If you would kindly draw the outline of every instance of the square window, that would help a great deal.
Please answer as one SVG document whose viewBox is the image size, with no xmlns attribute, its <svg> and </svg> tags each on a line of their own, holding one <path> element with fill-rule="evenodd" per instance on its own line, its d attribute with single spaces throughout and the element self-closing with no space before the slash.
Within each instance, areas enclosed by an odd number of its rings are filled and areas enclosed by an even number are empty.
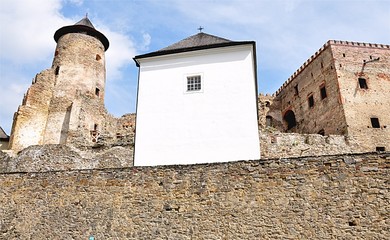
<svg viewBox="0 0 390 240">
<path fill-rule="evenodd" d="M 361 89 L 368 89 L 367 83 L 365 78 L 358 78 L 359 85 Z"/>
<path fill-rule="evenodd" d="M 327 94 L 325 86 L 326 85 L 322 85 L 320 88 L 321 99 L 323 100 L 324 99 L 327 97 Z"/>
<path fill-rule="evenodd" d="M 201 76 L 199 75 L 195 76 L 191 76 L 187 77 L 187 92 L 190 91 L 200 91 L 202 89 L 201 82 Z"/>
<path fill-rule="evenodd" d="M 371 124 L 373 128 L 380 128 L 380 126 L 379 119 L 377 118 L 371 118 Z"/>
<path fill-rule="evenodd" d="M 310 95 L 308 98 L 308 103 L 310 108 L 312 108 L 314 105 L 314 99 L 313 95 Z"/>
</svg>

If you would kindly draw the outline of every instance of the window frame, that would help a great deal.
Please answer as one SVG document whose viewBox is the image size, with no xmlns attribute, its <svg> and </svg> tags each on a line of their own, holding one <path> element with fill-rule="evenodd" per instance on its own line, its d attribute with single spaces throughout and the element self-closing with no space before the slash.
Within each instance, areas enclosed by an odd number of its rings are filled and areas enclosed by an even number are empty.
<svg viewBox="0 0 390 240">
<path fill-rule="evenodd" d="M 203 93 L 204 89 L 204 80 L 203 73 L 193 73 L 191 74 L 186 74 L 184 75 L 183 86 L 184 93 L 188 94 L 197 93 Z M 195 78 L 198 77 L 200 78 L 200 83 L 192 83 L 194 84 L 198 84 L 200 85 L 200 89 L 197 89 L 189 90 L 189 84 L 190 78 Z"/>
</svg>

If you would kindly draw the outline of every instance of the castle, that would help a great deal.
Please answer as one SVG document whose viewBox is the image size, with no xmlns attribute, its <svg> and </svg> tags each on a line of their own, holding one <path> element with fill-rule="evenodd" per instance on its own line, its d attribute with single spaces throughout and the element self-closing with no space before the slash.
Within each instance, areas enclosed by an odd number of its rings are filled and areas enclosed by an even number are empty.
<svg viewBox="0 0 390 240">
<path fill-rule="evenodd" d="M 201 42 L 200 46 L 188 46 L 188 41 L 178 43 L 188 51 L 167 49 L 192 60 L 199 58 L 203 49 L 218 54 L 211 57 L 213 63 L 218 64 L 214 57 L 232 67 L 228 61 L 237 62 L 246 69 L 247 79 L 242 80 L 249 98 L 243 97 L 241 92 L 234 93 L 252 106 L 242 112 L 249 120 L 244 132 L 254 128 L 252 124 L 255 115 L 257 139 L 243 142 L 260 143 L 261 159 L 223 162 L 218 158 L 212 163 L 154 166 L 133 166 L 135 128 L 142 119 L 152 119 L 144 106 L 136 106 L 143 116 L 136 120 L 135 114 L 127 114 L 118 119 L 111 116 L 104 107 L 105 78 L 104 55 L 109 46 L 107 38 L 93 27 L 88 17 L 73 25 L 60 28 L 54 35 L 57 45 L 52 67 L 36 76 L 14 118 L 9 148 L 16 154 L 0 152 L 0 239 L 334 239 L 387 239 L 389 232 L 389 173 L 390 165 L 388 117 L 390 73 L 390 45 L 329 41 L 316 53 L 273 95 L 257 95 L 255 84 L 255 50 L 253 42 L 235 42 L 209 35 L 196 35 L 189 37 L 191 44 Z M 219 90 L 208 85 L 209 80 L 215 81 L 222 91 L 238 84 L 227 85 L 209 76 L 219 71 L 199 71 L 191 67 L 189 71 L 185 70 L 176 80 L 177 96 L 170 104 L 175 104 L 179 98 L 185 103 L 192 103 L 184 97 L 199 98 L 207 95 L 197 91 Z M 150 55 L 135 57 L 136 62 L 145 68 L 139 70 L 148 75 L 148 67 L 162 70 L 175 56 L 152 52 L 157 59 L 147 59 Z M 151 81 L 153 93 L 143 92 L 141 98 L 153 96 L 163 82 L 140 75 L 140 82 Z M 164 128 L 157 122 L 148 122 L 140 139 L 154 135 L 146 131 L 152 127 Z M 173 93 L 174 85 L 168 84 L 158 96 L 168 102 L 169 98 L 164 92 Z M 221 111 L 220 124 L 228 116 L 235 120 L 235 112 Z M 218 41 L 204 45 L 202 41 L 192 41 L 203 37 Z M 6 146 L 7 134 L 0 132 L 1 146 Z M 196 125 L 202 127 L 203 118 L 198 118 L 193 112 Z M 154 163 L 165 156 L 155 156 Z M 168 115 L 163 124 L 170 124 Z M 147 99 L 152 102 L 161 99 Z"/>
<path fill-rule="evenodd" d="M 184 156 L 192 156 L 219 148 L 212 156 L 222 156 L 221 160 L 230 158 L 223 153 L 225 149 L 240 148 L 236 141 L 228 141 L 244 135 L 249 136 L 239 141 L 243 147 L 253 145 L 252 150 L 235 150 L 227 155 L 232 156 L 234 152 L 258 152 L 257 129 L 252 123 L 255 113 L 261 130 L 271 127 L 281 132 L 307 134 L 335 135 L 348 137 L 348 141 L 358 144 L 360 151 L 384 151 L 390 148 L 390 136 L 388 107 L 390 103 L 390 45 L 337 41 L 329 41 L 295 72 L 273 96 L 259 95 L 257 105 L 258 113 L 254 112 L 256 102 L 249 97 L 257 92 L 256 63 L 254 42 L 236 42 L 203 33 L 199 33 L 159 51 L 134 57 L 140 69 L 139 85 L 149 84 L 138 92 L 138 118 L 139 132 L 135 148 L 139 147 L 138 154 L 151 158 L 150 151 L 151 146 L 162 150 L 157 155 L 167 155 L 167 160 L 179 156 L 171 164 L 178 164 Z M 128 114 L 118 119 L 110 115 L 104 107 L 105 81 L 105 52 L 109 46 L 109 40 L 97 30 L 86 16 L 74 25 L 62 27 L 55 32 L 54 38 L 57 43 L 52 66 L 36 76 L 14 118 L 9 148 L 17 152 L 31 145 L 64 144 L 83 148 L 134 145 L 135 114 Z M 200 92 L 204 94 L 188 94 L 182 99 L 183 80 L 173 83 L 174 76 L 185 75 L 198 77 L 201 88 L 189 93 Z M 249 61 L 237 67 L 240 60 L 236 49 L 246 45 L 252 46 Z M 238 155 L 230 160 L 255 159 L 260 156 L 255 154 L 251 156 Z M 150 82 L 159 78 L 171 79 L 163 84 Z M 184 145 L 178 139 L 192 139 L 187 142 L 188 149 L 182 149 Z M 181 98 L 172 99 L 176 87 Z M 204 82 L 202 74 L 215 77 Z M 178 125 L 191 120 L 196 127 L 186 124 Z M 208 138 L 215 140 L 206 143 L 202 135 Z M 161 116 L 157 125 L 154 114 Z M 177 64 L 185 61 L 193 63 L 189 65 Z M 176 138 L 170 145 L 168 138 Z M 154 165 L 143 160 L 141 164 Z M 203 93 L 205 85 L 211 86 Z M 182 107 L 177 104 L 187 101 Z M 171 68 L 160 68 L 171 64 Z M 162 63 L 163 56 L 168 60 Z M 197 152 L 190 153 L 195 147 Z M 182 58 L 187 55 L 193 58 Z M 197 147 L 203 140 L 204 144 Z M 187 131 L 187 135 L 180 134 Z M 168 110 L 173 105 L 177 106 Z"/>
</svg>

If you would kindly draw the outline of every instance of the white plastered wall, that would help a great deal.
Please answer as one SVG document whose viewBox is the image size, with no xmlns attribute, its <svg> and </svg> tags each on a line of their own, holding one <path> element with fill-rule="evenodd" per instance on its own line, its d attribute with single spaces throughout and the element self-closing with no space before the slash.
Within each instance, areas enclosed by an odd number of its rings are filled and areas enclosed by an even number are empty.
<svg viewBox="0 0 390 240">
<path fill-rule="evenodd" d="M 142 166 L 220 162 L 240 160 L 260 159 L 256 99 L 256 91 L 255 74 L 252 45 L 244 45 L 176 54 L 150 58 L 140 60 L 140 68 L 135 147 L 135 165 Z M 198 92 L 186 92 L 186 82 L 187 76 L 200 75 L 202 79 L 202 90 Z"/>
</svg>

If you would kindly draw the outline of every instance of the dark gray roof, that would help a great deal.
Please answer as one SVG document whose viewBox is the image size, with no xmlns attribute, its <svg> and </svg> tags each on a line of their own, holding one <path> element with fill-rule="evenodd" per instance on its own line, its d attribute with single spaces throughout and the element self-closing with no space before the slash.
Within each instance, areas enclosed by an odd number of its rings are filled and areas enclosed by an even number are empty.
<svg viewBox="0 0 390 240">
<path fill-rule="evenodd" d="M 232 46 L 238 45 L 249 44 L 255 44 L 255 41 L 233 41 L 212 35 L 201 32 L 195 35 L 193 35 L 178 42 L 154 52 L 144 54 L 140 55 L 134 57 L 134 61 L 136 62 L 137 66 L 139 66 L 137 59 L 140 59 L 149 57 L 165 55 L 186 52 L 201 50 L 213 48 Z"/>
<path fill-rule="evenodd" d="M 178 49 L 189 48 L 193 47 L 206 46 L 216 44 L 231 42 L 230 40 L 222 38 L 208 34 L 202 32 L 184 39 L 180 41 L 169 46 L 159 50 L 160 51 L 174 50 Z"/>
<path fill-rule="evenodd" d="M 0 128 L 0 139 L 9 139 L 9 137 L 1 127 Z"/>
<path fill-rule="evenodd" d="M 70 33 L 81 33 L 92 36 L 96 38 L 101 41 L 105 48 L 105 50 L 107 50 L 109 46 L 109 42 L 107 38 L 100 32 L 96 30 L 91 22 L 88 18 L 89 17 L 85 17 L 73 25 L 67 26 L 65 26 L 59 29 L 55 32 L 54 37 L 55 41 L 58 42 L 59 38 L 64 35 Z"/>
<path fill-rule="evenodd" d="M 90 27 L 94 29 L 95 29 L 92 23 L 88 18 L 89 17 L 85 17 L 73 25 L 82 25 Z"/>
</svg>

